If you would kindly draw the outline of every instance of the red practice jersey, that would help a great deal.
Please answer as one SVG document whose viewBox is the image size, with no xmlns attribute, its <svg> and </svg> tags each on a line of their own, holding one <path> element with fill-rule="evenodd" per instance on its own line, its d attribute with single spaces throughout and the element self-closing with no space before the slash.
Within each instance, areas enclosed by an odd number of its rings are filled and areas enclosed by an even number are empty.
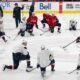
<svg viewBox="0 0 80 80">
<path fill-rule="evenodd" d="M 38 25 L 37 24 L 38 19 L 37 16 L 31 16 L 27 19 L 27 23 L 30 23 L 34 25 Z"/>
</svg>

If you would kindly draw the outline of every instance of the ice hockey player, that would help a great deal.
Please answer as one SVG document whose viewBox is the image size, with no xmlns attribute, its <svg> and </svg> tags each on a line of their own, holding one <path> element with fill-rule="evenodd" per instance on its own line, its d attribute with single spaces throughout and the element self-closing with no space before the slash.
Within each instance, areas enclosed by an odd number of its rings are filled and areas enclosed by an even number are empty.
<svg viewBox="0 0 80 80">
<path fill-rule="evenodd" d="M 3 20 L 1 16 L 0 18 L 0 38 L 2 38 L 4 42 L 8 42 L 7 41 L 5 38 L 5 34 L 4 30 L 3 26 L 4 28 L 3 24 Z"/>
<path fill-rule="evenodd" d="M 24 8 L 24 5 L 21 6 L 23 7 L 19 7 L 17 2 L 16 4 L 15 2 L 15 6 L 13 10 L 13 18 L 15 18 L 16 27 L 17 29 L 18 25 L 21 21 L 21 10 L 25 9 Z"/>
<path fill-rule="evenodd" d="M 77 36 L 76 43 L 80 43 L 80 35 L 78 38 Z"/>
<path fill-rule="evenodd" d="M 38 19 L 38 18 L 33 11 L 32 16 L 29 16 L 27 20 L 26 29 L 26 31 L 30 33 L 31 36 L 34 36 L 33 31 L 33 26 L 35 26 L 38 30 L 38 23 L 37 25 Z"/>
<path fill-rule="evenodd" d="M 47 23 L 49 26 L 49 30 L 52 34 L 54 31 L 54 27 L 58 26 L 58 28 L 57 32 L 61 33 L 60 32 L 61 27 L 61 23 L 59 23 L 59 21 L 57 17 L 53 14 L 52 15 L 45 13 L 43 15 L 43 20 L 41 20 L 41 21 L 43 25 L 43 29 L 45 27 L 45 23 Z"/>
<path fill-rule="evenodd" d="M 34 11 L 35 2 L 32 2 L 32 3 L 29 10 L 29 16 L 32 16 L 32 14 Z"/>
<path fill-rule="evenodd" d="M 79 53 L 78 60 L 77 70 L 80 70 L 80 55 Z"/>
<path fill-rule="evenodd" d="M 14 70 L 18 68 L 20 61 L 26 60 L 27 64 L 27 68 L 31 69 L 33 67 L 29 64 L 31 63 L 30 60 L 30 55 L 28 51 L 27 50 L 27 43 L 28 42 L 24 41 L 20 44 L 22 45 L 20 45 L 16 47 L 15 46 L 15 50 L 12 54 L 13 60 L 13 66 L 11 65 L 5 65 L 3 69 L 3 71 L 7 69 L 14 69 Z"/>
<path fill-rule="evenodd" d="M 21 35 L 22 37 L 25 36 L 26 26 L 26 17 L 23 17 L 19 25 L 19 29 L 20 29 L 18 33 L 18 35 Z"/>
<path fill-rule="evenodd" d="M 70 20 L 69 30 L 74 30 L 75 32 L 77 25 L 77 21 L 73 20 Z"/>
<path fill-rule="evenodd" d="M 37 68 L 41 67 L 40 68 L 42 77 L 44 77 L 45 76 L 46 68 L 47 67 L 50 65 L 51 65 L 51 70 L 52 72 L 56 70 L 54 69 L 55 63 L 55 61 L 53 56 L 53 52 L 47 49 L 46 49 L 44 45 L 41 46 L 41 50 L 38 54 L 37 59 Z"/>
<path fill-rule="evenodd" d="M 2 19 L 3 15 L 3 10 L 1 6 L 0 7 L 0 16 Z"/>
</svg>

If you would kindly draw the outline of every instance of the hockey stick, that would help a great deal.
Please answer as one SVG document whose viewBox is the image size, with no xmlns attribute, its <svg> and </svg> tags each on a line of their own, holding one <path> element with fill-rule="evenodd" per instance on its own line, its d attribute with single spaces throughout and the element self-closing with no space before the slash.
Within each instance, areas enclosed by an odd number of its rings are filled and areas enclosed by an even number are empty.
<svg viewBox="0 0 80 80">
<path fill-rule="evenodd" d="M 70 72 L 67 74 L 70 74 L 77 70 L 78 69 L 75 69 Z"/>
<path fill-rule="evenodd" d="M 46 30 L 46 31 L 39 35 L 41 36 L 45 34 L 45 33 L 49 31 L 50 30 Z"/>
<path fill-rule="evenodd" d="M 18 36 L 17 34 L 13 40 L 15 40 Z"/>
<path fill-rule="evenodd" d="M 38 67 L 36 67 L 30 70 L 26 69 L 28 70 L 25 71 L 30 72 L 36 69 Z"/>
<path fill-rule="evenodd" d="M 43 32 L 47 32 L 39 28 L 37 29 Z"/>
<path fill-rule="evenodd" d="M 76 41 L 76 38 L 75 40 L 67 44 L 67 45 L 63 47 L 61 48 L 66 48 L 67 47 Z"/>
</svg>

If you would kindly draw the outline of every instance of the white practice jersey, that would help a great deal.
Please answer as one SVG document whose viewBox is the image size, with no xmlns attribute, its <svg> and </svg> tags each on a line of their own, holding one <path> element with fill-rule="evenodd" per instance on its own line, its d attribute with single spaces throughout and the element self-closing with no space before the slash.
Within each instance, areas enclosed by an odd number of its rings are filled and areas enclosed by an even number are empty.
<svg viewBox="0 0 80 80">
<path fill-rule="evenodd" d="M 70 20 L 70 27 L 74 26 L 77 27 L 77 21 L 73 20 Z"/>
<path fill-rule="evenodd" d="M 78 60 L 78 64 L 80 67 L 80 55 L 79 53 Z"/>
<path fill-rule="evenodd" d="M 4 19 L 0 18 L 0 31 L 3 32 L 4 31 L 3 26 L 3 20 Z"/>
<path fill-rule="evenodd" d="M 24 21 L 22 21 L 19 25 L 20 30 L 25 31 L 26 27 L 26 22 Z"/>
<path fill-rule="evenodd" d="M 17 46 L 12 50 L 14 50 L 14 54 L 15 53 L 19 52 L 25 55 L 29 54 L 28 53 L 27 49 L 23 48 L 27 46 L 19 45 Z"/>
<path fill-rule="evenodd" d="M 41 67 L 47 67 L 50 63 L 51 61 L 50 60 L 53 59 L 53 52 L 49 50 L 41 50 L 38 54 L 37 61 L 38 59 L 37 63 L 40 64 Z M 50 59 L 50 55 L 52 55 L 51 59 Z"/>
</svg>

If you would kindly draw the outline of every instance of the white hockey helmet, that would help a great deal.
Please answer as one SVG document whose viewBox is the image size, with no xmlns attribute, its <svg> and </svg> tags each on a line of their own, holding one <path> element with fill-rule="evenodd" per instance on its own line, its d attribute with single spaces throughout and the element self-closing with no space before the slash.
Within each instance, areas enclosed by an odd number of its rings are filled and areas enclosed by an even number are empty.
<svg viewBox="0 0 80 80">
<path fill-rule="evenodd" d="M 25 21 L 26 20 L 26 16 L 25 15 L 22 19 L 22 21 Z"/>
<path fill-rule="evenodd" d="M 41 45 L 41 50 L 45 50 L 45 45 Z"/>
<path fill-rule="evenodd" d="M 23 40 L 22 43 L 22 45 L 27 46 L 27 41 Z"/>
</svg>

